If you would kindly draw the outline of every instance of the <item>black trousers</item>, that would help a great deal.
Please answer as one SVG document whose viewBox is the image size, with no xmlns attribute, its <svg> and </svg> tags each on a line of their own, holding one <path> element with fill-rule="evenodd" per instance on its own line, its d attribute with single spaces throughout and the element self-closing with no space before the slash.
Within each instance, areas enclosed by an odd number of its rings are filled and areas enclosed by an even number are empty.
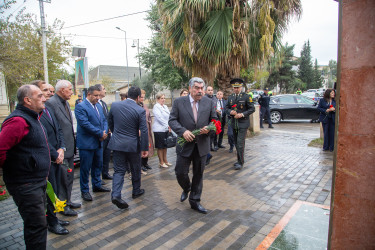
<svg viewBox="0 0 375 250">
<path fill-rule="evenodd" d="M 110 140 L 110 135 L 109 135 L 106 140 L 103 141 L 103 159 L 102 176 L 110 175 L 109 174 L 109 165 L 111 153 L 111 151 L 108 147 L 108 144 Z"/>
<path fill-rule="evenodd" d="M 228 122 L 228 127 L 227 131 L 228 139 L 228 144 L 230 145 L 230 149 L 234 149 L 233 148 L 235 144 L 234 138 L 234 134 L 233 129 L 231 125 L 231 122 Z"/>
<path fill-rule="evenodd" d="M 26 249 L 46 249 L 47 233 L 47 225 L 45 209 L 46 201 L 46 180 L 42 180 L 44 181 L 24 184 L 22 185 L 6 184 L 8 191 L 12 195 L 13 199 L 24 222 L 24 238 L 26 246 Z"/>
<path fill-rule="evenodd" d="M 61 176 L 58 176 L 57 179 L 58 189 L 56 194 L 60 200 L 64 201 L 65 200 L 67 201 L 67 205 L 71 203 L 71 195 L 74 177 L 74 156 L 73 156 L 69 158 L 65 158 L 63 162 L 60 166 L 62 170 L 60 173 Z M 68 167 L 73 170 L 70 172 L 68 172 Z"/>
<path fill-rule="evenodd" d="M 265 115 L 267 118 L 267 123 L 268 121 L 269 126 L 273 126 L 272 125 L 270 114 L 270 108 L 268 107 L 269 108 L 263 107 L 261 107 L 261 111 L 259 112 L 261 112 L 260 123 L 260 127 L 263 127 L 263 120 Z"/>
<path fill-rule="evenodd" d="M 195 201 L 199 202 L 201 197 L 203 185 L 203 174 L 205 167 L 207 155 L 200 157 L 197 145 L 196 143 L 193 151 L 190 157 L 184 157 L 177 153 L 177 157 L 175 171 L 178 183 L 185 192 L 191 191 L 190 193 L 189 200 Z M 193 164 L 193 177 L 191 183 L 189 176 L 189 169 L 191 161 Z"/>
<path fill-rule="evenodd" d="M 242 166 L 244 163 L 244 156 L 245 142 L 247 130 L 247 128 L 239 128 L 238 130 L 234 129 L 233 128 L 234 136 L 234 140 L 236 148 L 237 153 L 237 157 L 238 163 L 240 163 Z"/>
</svg>

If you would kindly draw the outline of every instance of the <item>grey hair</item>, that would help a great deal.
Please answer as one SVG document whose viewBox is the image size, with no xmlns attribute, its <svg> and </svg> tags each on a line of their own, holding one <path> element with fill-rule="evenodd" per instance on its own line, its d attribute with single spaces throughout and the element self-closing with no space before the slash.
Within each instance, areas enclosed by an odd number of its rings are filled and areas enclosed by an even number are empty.
<svg viewBox="0 0 375 250">
<path fill-rule="evenodd" d="M 193 87 L 195 82 L 199 83 L 203 83 L 203 87 L 205 88 L 205 83 L 203 79 L 198 77 L 194 77 L 190 79 L 189 82 L 189 87 L 191 88 Z"/>
<path fill-rule="evenodd" d="M 158 93 L 156 96 L 157 101 L 158 100 L 163 96 L 164 96 L 166 95 L 162 93 Z"/>
<path fill-rule="evenodd" d="M 72 85 L 70 81 L 66 80 L 59 80 L 56 85 L 55 88 L 55 92 L 59 92 L 61 88 L 62 89 L 63 88 L 67 88 L 71 86 Z"/>
<path fill-rule="evenodd" d="M 33 86 L 36 87 L 35 85 L 22 85 L 17 91 L 17 99 L 20 105 L 24 105 L 24 98 L 26 97 L 30 97 L 32 93 L 32 88 Z"/>
</svg>

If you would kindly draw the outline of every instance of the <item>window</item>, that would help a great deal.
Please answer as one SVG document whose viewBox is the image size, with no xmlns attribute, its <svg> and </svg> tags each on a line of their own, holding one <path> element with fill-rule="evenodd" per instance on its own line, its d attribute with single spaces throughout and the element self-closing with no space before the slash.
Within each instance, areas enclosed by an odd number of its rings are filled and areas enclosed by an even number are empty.
<svg viewBox="0 0 375 250">
<path fill-rule="evenodd" d="M 281 97 L 280 98 L 280 103 L 283 104 L 295 104 L 295 102 L 293 96 L 283 96 Z"/>
<path fill-rule="evenodd" d="M 300 103 L 313 105 L 314 103 L 314 101 L 306 97 L 302 96 L 296 96 L 297 103 Z"/>
</svg>

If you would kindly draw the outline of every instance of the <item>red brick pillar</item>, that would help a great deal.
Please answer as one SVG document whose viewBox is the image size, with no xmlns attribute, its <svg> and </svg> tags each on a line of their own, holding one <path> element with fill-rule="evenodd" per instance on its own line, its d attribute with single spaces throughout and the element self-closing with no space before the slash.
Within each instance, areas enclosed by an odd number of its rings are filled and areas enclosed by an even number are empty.
<svg viewBox="0 0 375 250">
<path fill-rule="evenodd" d="M 338 90 L 339 100 L 336 124 L 336 155 L 334 163 L 333 190 L 328 247 L 332 249 L 375 249 L 375 110 L 375 0 L 339 0 L 340 4 L 339 27 L 338 74 Z"/>
</svg>

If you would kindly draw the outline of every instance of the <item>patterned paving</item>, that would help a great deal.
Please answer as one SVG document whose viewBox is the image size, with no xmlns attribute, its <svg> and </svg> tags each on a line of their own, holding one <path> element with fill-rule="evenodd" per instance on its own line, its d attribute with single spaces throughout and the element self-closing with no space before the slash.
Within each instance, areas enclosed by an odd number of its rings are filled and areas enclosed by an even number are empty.
<svg viewBox="0 0 375 250">
<path fill-rule="evenodd" d="M 308 143 L 319 136 L 319 124 L 290 122 L 276 125 L 274 130 L 264 129 L 260 134 L 248 139 L 246 143 L 246 156 L 245 167 L 240 171 L 233 170 L 233 166 L 235 154 L 228 154 L 228 147 L 213 153 L 213 159 L 205 171 L 202 203 L 210 212 L 206 215 L 200 214 L 189 208 L 188 202 L 179 202 L 181 190 L 176 181 L 173 167 L 166 169 L 157 168 L 157 156 L 151 159 L 150 164 L 153 168 L 148 175 L 142 178 L 142 186 L 146 191 L 145 195 L 135 200 L 131 199 L 131 188 L 130 181 L 126 179 L 122 197 L 130 204 L 129 209 L 122 211 L 110 203 L 110 193 L 93 193 L 94 202 L 83 202 L 83 206 L 78 211 L 78 217 L 62 217 L 72 222 L 67 228 L 71 233 L 65 237 L 48 233 L 48 249 L 100 249 L 242 249 L 255 249 L 297 200 L 306 201 L 329 206 L 332 174 L 332 153 L 323 152 L 318 148 L 307 147 Z M 22 222 L 11 198 L 0 202 L 0 249 L 13 249 L 24 248 L 22 228 Z M 79 189 L 79 180 L 75 179 L 72 201 L 81 201 Z M 172 148 L 168 153 L 169 162 L 175 163 L 175 152 Z M 107 181 L 107 186 L 111 187 L 111 181 Z M 78 179 L 79 172 L 75 171 Z"/>
</svg>

